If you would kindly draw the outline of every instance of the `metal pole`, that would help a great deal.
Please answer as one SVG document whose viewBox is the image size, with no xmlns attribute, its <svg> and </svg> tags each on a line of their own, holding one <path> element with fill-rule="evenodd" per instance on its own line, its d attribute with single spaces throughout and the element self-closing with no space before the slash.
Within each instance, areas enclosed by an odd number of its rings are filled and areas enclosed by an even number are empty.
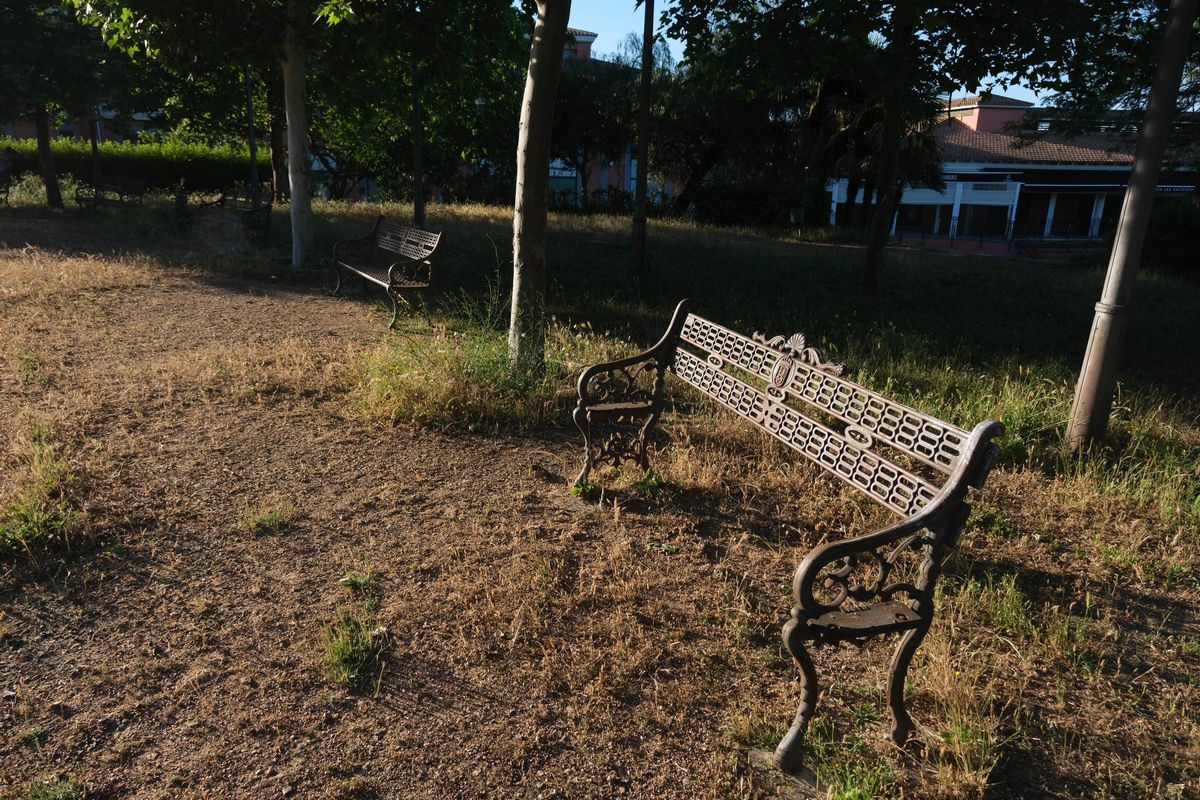
<svg viewBox="0 0 1200 800">
<path fill-rule="evenodd" d="M 647 212 L 647 186 L 650 115 L 651 81 L 653 65 L 654 13 L 654 0 L 644 0 L 645 8 L 644 30 L 642 50 L 637 167 L 635 190 L 635 209 L 633 221 L 632 263 L 634 278 L 640 282 L 644 267 Z"/>
<path fill-rule="evenodd" d="M 1090 442 L 1104 436 L 1109 418 L 1116 381 L 1116 372 L 1128 322 L 1128 310 L 1137 266 L 1140 259 L 1163 157 L 1173 117 L 1184 64 L 1190 48 L 1193 26 L 1200 0 L 1172 0 L 1149 104 L 1136 148 L 1134 164 L 1125 197 L 1100 302 L 1096 304 L 1094 320 L 1075 395 L 1068 431 L 1068 442 L 1072 452 L 1078 453 Z"/>
</svg>

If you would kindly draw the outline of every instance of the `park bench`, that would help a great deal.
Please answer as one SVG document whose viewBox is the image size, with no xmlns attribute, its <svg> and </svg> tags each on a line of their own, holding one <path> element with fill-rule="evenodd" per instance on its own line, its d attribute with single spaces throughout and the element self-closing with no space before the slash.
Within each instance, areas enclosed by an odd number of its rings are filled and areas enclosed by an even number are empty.
<svg viewBox="0 0 1200 800">
<path fill-rule="evenodd" d="M 935 582 L 968 517 L 968 487 L 982 488 L 998 450 L 991 440 L 1004 432 L 1002 424 L 988 419 L 968 431 L 934 418 L 843 378 L 844 367 L 826 362 L 801 334 L 768 339 L 758 333 L 749 338 L 688 312 L 686 300 L 680 303 L 663 338 L 643 354 L 585 368 L 578 381 L 579 403 L 572 414 L 585 439 L 585 463 L 576 485 L 586 487 L 594 464 L 633 461 L 648 470 L 647 436 L 664 410 L 663 384 L 667 371 L 894 513 L 899 520 L 874 532 L 822 544 L 809 552 L 796 570 L 793 581 L 794 605 L 782 636 L 801 673 L 799 707 L 792 726 L 775 751 L 775 763 L 787 773 L 800 771 L 802 742 L 818 698 L 818 676 L 805 646 L 844 641 L 862 644 L 867 638 L 902 633 L 890 665 L 887 694 L 893 742 L 905 744 L 915 729 L 902 695 L 909 663 L 933 622 Z"/>
<path fill-rule="evenodd" d="M 380 215 L 368 235 L 335 244 L 333 252 L 334 267 L 337 278 L 334 295 L 340 290 L 344 274 L 351 274 L 384 288 L 392 304 L 393 313 L 389 327 L 395 327 L 401 305 L 411 305 L 409 297 L 415 293 L 427 290 L 430 286 L 432 263 L 440 242 L 441 234 L 432 233 L 388 219 Z"/>
<path fill-rule="evenodd" d="M 111 178 L 103 178 L 91 184 L 82 184 L 76 189 L 75 200 L 80 207 L 95 209 L 101 205 L 133 206 L 142 204 L 146 186 L 145 180 L 119 176 Z"/>
<path fill-rule="evenodd" d="M 269 235 L 273 194 L 269 186 L 262 188 L 256 193 L 250 189 L 244 188 L 224 190 L 218 199 L 199 205 L 199 217 L 203 225 L 230 225 L 240 228 L 250 237 L 263 242 Z"/>
</svg>

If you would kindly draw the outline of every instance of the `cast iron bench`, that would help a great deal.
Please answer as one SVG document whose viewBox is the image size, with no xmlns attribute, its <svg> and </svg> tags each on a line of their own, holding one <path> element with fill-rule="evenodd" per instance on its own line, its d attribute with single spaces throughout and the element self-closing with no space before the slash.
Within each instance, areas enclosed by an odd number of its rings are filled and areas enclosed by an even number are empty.
<svg viewBox="0 0 1200 800">
<path fill-rule="evenodd" d="M 201 222 L 208 224 L 223 224 L 241 227 L 249 235 L 259 241 L 265 240 L 269 235 L 273 194 L 269 186 L 260 188 L 257 196 L 249 189 L 244 188 L 225 190 L 217 200 L 201 204 L 198 209 Z"/>
<path fill-rule="evenodd" d="M 88 207 L 94 209 L 102 205 L 136 206 L 142 204 L 146 186 L 146 180 L 118 176 L 106 179 L 101 179 L 93 184 L 82 184 L 76 189 L 75 198 L 76 202 L 81 208 Z"/>
<path fill-rule="evenodd" d="M 585 439 L 585 463 L 575 485 L 586 486 L 594 464 L 634 461 L 647 470 L 647 436 L 661 415 L 666 370 L 896 514 L 899 520 L 877 531 L 820 545 L 808 553 L 795 572 L 793 583 L 795 604 L 782 633 L 785 644 L 801 671 L 800 704 L 792 726 L 775 751 L 775 763 L 787 773 L 801 770 L 803 736 L 818 699 L 818 680 L 805 643 L 855 642 L 890 633 L 903 633 L 890 664 L 887 694 L 893 741 L 902 746 L 916 729 L 904 705 L 903 690 L 909 664 L 932 622 L 934 587 L 944 560 L 953 549 L 969 515 L 968 487 L 982 488 L 998 450 L 991 440 L 1004 432 L 1001 423 L 988 419 L 968 431 L 934 418 L 841 377 L 844 367 L 825 362 L 800 334 L 769 339 L 757 333 L 751 339 L 688 312 L 686 299 L 679 304 L 663 339 L 642 354 L 585 368 L 578 381 L 579 403 L 572 414 Z M 594 428 L 603 427 L 609 435 L 601 443 Z"/>
<path fill-rule="evenodd" d="M 430 285 L 432 263 L 442 236 L 388 219 L 381 215 L 369 233 L 361 238 L 336 243 L 333 250 L 333 259 L 337 282 L 333 292 L 335 296 L 341 287 L 344 273 L 350 273 L 384 288 L 392 302 L 393 314 L 389 327 L 393 328 L 397 322 L 400 305 L 410 306 L 409 295 L 428 289 Z"/>
</svg>

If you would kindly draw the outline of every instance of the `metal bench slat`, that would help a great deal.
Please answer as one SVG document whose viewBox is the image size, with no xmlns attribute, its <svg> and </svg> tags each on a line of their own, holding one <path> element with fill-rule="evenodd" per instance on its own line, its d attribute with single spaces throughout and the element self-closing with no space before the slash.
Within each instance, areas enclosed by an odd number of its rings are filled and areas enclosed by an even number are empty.
<svg viewBox="0 0 1200 800">
<path fill-rule="evenodd" d="M 946 474 L 951 474 L 958 462 L 969 435 L 965 430 L 929 416 L 850 381 L 795 358 L 792 362 L 786 384 L 777 388 L 786 394 L 823 411 Z M 680 339 L 717 356 L 770 382 L 782 354 L 763 344 L 696 315 L 689 314 L 680 333 Z"/>
<path fill-rule="evenodd" d="M 894 463 L 861 447 L 835 431 L 744 382 L 686 350 L 677 350 L 673 370 L 676 376 L 767 431 L 772 436 L 857 488 L 881 504 L 903 516 L 909 516 L 923 509 L 938 493 L 938 488 Z"/>
</svg>

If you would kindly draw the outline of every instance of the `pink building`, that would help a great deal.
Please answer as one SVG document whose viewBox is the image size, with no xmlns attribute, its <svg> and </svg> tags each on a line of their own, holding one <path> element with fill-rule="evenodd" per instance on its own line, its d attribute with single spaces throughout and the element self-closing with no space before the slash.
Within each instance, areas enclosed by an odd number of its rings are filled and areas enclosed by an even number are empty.
<svg viewBox="0 0 1200 800">
<path fill-rule="evenodd" d="M 1068 138 L 1053 134 L 1030 135 L 1039 126 L 1036 119 L 1027 120 L 1034 104 L 993 94 L 953 99 L 946 104 L 946 119 L 932 130 L 942 159 L 941 168 L 944 190 L 906 185 L 893 224 L 893 234 L 906 241 L 934 247 L 973 247 L 1001 252 L 1017 244 L 1041 243 L 1098 242 L 1114 229 L 1133 163 L 1133 143 L 1113 132 L 1094 132 Z M 1164 167 L 1156 192 L 1159 198 L 1186 197 L 1196 190 L 1197 175 L 1194 164 Z M 830 224 L 837 222 L 839 207 L 848 202 L 848 178 L 830 181 Z"/>
</svg>

